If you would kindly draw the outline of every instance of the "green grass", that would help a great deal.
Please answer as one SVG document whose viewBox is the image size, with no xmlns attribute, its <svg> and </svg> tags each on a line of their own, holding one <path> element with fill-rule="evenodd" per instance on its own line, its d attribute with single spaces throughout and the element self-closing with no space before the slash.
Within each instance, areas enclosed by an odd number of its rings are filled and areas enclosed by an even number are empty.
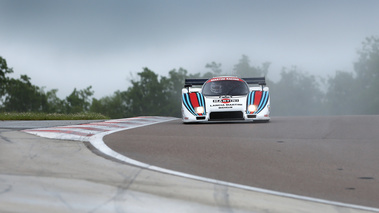
<svg viewBox="0 0 379 213">
<path fill-rule="evenodd" d="M 101 114 L 97 113 L 83 113 L 69 114 L 49 113 L 35 113 L 31 112 L 21 113 L 10 113 L 6 112 L 4 113 L 0 113 L 0 120 L 102 120 L 109 119 L 109 118 Z"/>
</svg>

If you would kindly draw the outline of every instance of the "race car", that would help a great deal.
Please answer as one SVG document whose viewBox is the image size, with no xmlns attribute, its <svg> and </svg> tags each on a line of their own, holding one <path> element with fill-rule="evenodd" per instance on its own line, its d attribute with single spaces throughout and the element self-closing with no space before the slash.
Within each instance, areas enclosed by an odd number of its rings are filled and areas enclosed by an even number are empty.
<svg viewBox="0 0 379 213">
<path fill-rule="evenodd" d="M 213 122 L 236 121 L 270 121 L 270 102 L 269 89 L 266 85 L 265 77 L 247 78 L 240 78 L 232 76 L 221 76 L 208 79 L 185 79 L 185 84 L 182 90 L 182 120 L 184 123 L 199 122 Z"/>
</svg>

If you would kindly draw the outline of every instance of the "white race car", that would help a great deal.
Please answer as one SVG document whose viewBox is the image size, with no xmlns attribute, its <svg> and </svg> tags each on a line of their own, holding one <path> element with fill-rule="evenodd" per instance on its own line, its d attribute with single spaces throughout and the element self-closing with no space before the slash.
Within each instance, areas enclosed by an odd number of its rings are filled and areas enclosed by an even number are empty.
<svg viewBox="0 0 379 213">
<path fill-rule="evenodd" d="M 185 79 L 185 85 L 182 91 L 182 121 L 185 123 L 193 122 L 232 121 L 254 121 L 258 120 L 263 121 L 270 121 L 270 103 L 269 88 L 266 86 L 265 77 L 251 78 L 241 78 L 229 76 L 222 76 L 209 79 Z"/>
</svg>

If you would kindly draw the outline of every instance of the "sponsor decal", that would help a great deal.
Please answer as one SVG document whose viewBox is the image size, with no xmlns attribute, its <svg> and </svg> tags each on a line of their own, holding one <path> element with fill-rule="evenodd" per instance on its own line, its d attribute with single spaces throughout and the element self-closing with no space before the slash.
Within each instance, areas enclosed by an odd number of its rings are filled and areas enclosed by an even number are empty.
<svg viewBox="0 0 379 213">
<path fill-rule="evenodd" d="M 225 106 L 225 104 L 212 104 L 214 105 L 210 105 L 210 107 L 216 107 Z"/>
<path fill-rule="evenodd" d="M 231 106 L 227 106 L 223 107 L 219 107 L 219 109 L 225 109 L 234 108 Z"/>
<path fill-rule="evenodd" d="M 213 104 L 209 106 L 212 107 L 218 107 L 220 109 L 233 108 L 235 106 L 243 106 L 243 104 L 241 103 L 225 103 L 227 104 L 223 103 L 216 103 L 218 104 Z"/>
<path fill-rule="evenodd" d="M 224 99 L 213 100 L 213 103 L 232 103 L 239 102 L 239 99 L 235 99 L 223 98 Z"/>
<path fill-rule="evenodd" d="M 235 77 L 215 77 L 217 78 L 213 78 L 207 81 L 208 82 L 219 81 L 230 80 L 239 81 L 243 81 L 242 79 Z"/>
</svg>

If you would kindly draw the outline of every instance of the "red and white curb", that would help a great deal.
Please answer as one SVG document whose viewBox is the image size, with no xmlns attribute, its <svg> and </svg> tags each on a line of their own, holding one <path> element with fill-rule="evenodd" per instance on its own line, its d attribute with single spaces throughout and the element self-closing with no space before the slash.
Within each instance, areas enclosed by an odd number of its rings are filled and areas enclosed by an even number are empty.
<svg viewBox="0 0 379 213">
<path fill-rule="evenodd" d="M 150 116 L 152 117 L 135 117 L 131 118 L 119 119 L 110 120 L 102 122 L 97 122 L 85 124 L 74 125 L 53 127 L 32 129 L 22 130 L 25 132 L 36 135 L 42 137 L 54 139 L 72 140 L 83 141 L 90 141 L 90 138 L 96 135 L 103 133 L 109 134 L 115 132 L 134 128 L 165 122 L 176 119 L 172 117 Z"/>
</svg>

